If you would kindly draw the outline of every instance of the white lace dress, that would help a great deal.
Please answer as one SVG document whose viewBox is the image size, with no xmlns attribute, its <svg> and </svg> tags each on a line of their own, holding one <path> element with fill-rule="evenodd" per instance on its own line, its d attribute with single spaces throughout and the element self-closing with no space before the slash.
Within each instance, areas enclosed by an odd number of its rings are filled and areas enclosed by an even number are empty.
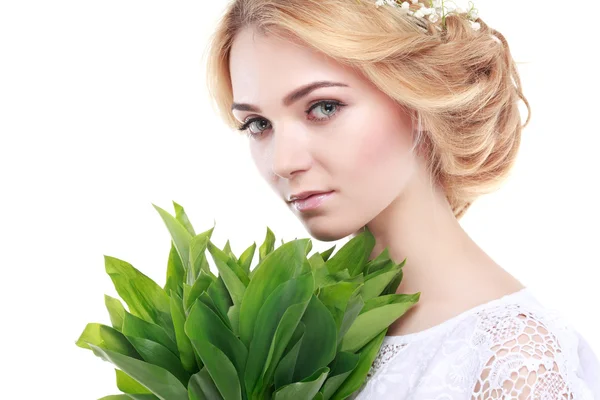
<svg viewBox="0 0 600 400">
<path fill-rule="evenodd" d="M 535 399 L 548 400 L 553 399 L 600 400 L 600 364 L 585 339 L 561 318 L 557 312 L 543 307 L 527 288 L 478 306 L 427 330 L 402 336 L 386 336 L 365 383 L 350 399 L 363 400 L 408 400 Z"/>
</svg>

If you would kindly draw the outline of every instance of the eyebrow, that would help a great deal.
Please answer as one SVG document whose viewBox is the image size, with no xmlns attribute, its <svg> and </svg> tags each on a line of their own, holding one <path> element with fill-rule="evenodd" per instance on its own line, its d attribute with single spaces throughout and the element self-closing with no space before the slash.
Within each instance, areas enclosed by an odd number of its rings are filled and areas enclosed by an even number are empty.
<svg viewBox="0 0 600 400">
<path fill-rule="evenodd" d="M 282 103 L 284 106 L 288 106 L 311 93 L 313 91 L 320 88 L 325 87 L 348 87 L 348 85 L 343 83 L 338 82 L 326 81 L 319 81 L 310 83 L 300 87 L 283 98 Z M 232 111 L 235 110 L 255 112 L 261 112 L 260 108 L 250 104 L 244 103 L 239 103 L 233 102 L 231 109 Z"/>
</svg>

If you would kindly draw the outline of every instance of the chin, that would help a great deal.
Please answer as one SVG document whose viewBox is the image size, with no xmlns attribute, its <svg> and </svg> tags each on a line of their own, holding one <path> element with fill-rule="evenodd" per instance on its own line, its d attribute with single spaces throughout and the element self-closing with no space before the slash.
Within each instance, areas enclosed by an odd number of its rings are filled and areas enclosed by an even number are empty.
<svg viewBox="0 0 600 400">
<path fill-rule="evenodd" d="M 347 222 L 343 224 L 337 224 L 326 218 L 311 218 L 313 219 L 304 220 L 303 223 L 308 232 L 314 239 L 325 242 L 337 241 L 338 240 L 343 239 L 359 230 L 362 226 L 350 226 Z"/>
</svg>

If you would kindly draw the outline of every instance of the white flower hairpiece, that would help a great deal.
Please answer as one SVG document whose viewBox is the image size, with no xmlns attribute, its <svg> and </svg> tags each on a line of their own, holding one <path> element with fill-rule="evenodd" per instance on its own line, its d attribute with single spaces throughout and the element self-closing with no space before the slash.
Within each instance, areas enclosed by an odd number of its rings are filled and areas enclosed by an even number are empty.
<svg viewBox="0 0 600 400">
<path fill-rule="evenodd" d="M 445 19 L 450 14 L 460 14 L 465 15 L 470 22 L 472 28 L 475 30 L 480 30 L 480 23 L 476 22 L 478 15 L 478 10 L 474 7 L 473 2 L 469 1 L 469 8 L 465 9 L 457 6 L 452 0 L 399 0 L 376 0 L 376 7 L 380 7 L 385 5 L 389 5 L 404 10 L 410 15 L 419 18 L 425 18 L 435 25 L 441 21 L 441 25 L 445 28 Z"/>
</svg>

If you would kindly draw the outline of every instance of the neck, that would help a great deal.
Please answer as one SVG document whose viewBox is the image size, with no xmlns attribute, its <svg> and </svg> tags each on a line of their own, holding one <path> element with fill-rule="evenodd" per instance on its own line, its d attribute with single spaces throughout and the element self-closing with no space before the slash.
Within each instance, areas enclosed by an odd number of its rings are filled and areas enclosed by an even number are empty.
<svg viewBox="0 0 600 400">
<path fill-rule="evenodd" d="M 438 187 L 430 185 L 424 173 L 417 173 L 399 197 L 367 225 L 375 237 L 376 243 L 370 258 L 374 258 L 388 246 L 391 259 L 399 263 L 406 258 L 406 263 L 403 269 L 403 279 L 396 293 L 411 293 L 422 292 L 421 299 L 426 302 L 445 302 L 457 297 L 457 293 L 472 292 L 478 285 L 482 286 L 501 275 L 500 269 L 475 243 L 465 232 L 455 217 L 443 193 Z"/>
</svg>

